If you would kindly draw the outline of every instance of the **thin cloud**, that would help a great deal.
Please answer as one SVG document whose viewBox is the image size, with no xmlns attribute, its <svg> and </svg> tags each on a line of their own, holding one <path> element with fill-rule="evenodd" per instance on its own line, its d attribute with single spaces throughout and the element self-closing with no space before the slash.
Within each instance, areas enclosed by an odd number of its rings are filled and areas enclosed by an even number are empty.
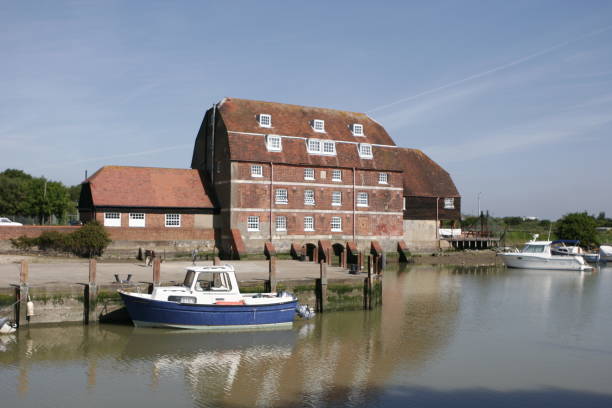
<svg viewBox="0 0 612 408">
<path fill-rule="evenodd" d="M 595 36 L 612 29 L 612 25 L 610 25 L 599 29 L 552 46 L 545 49 L 500 66 L 454 81 L 441 86 L 430 89 L 419 93 L 372 109 L 366 112 L 368 114 L 385 109 L 406 102 L 434 93 L 438 92 L 475 79 L 481 78 L 526 62 L 536 58 L 547 54 L 571 44 L 593 36 Z"/>
</svg>

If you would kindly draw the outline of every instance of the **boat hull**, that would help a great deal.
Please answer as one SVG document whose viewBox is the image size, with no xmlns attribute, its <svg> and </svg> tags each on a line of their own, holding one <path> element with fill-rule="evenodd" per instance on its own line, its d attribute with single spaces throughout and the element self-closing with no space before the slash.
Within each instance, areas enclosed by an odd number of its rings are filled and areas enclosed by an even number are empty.
<svg viewBox="0 0 612 408">
<path fill-rule="evenodd" d="M 133 322 L 136 327 L 158 327 L 184 329 L 213 330 L 222 330 L 256 328 L 270 328 L 286 326 L 290 326 L 294 320 L 297 303 L 296 299 L 287 302 L 262 305 L 214 305 L 182 304 L 174 302 L 154 300 L 132 295 L 124 292 L 119 292 Z"/>
<path fill-rule="evenodd" d="M 576 270 L 578 271 L 591 269 L 591 267 L 585 264 L 581 257 L 573 256 L 560 256 L 542 257 L 517 253 L 509 253 L 505 254 L 500 254 L 500 256 L 508 268 L 533 269 L 562 270 Z"/>
<path fill-rule="evenodd" d="M 602 261 L 608 262 L 612 262 L 612 246 L 607 245 L 603 245 L 600 247 L 599 258 Z"/>
</svg>

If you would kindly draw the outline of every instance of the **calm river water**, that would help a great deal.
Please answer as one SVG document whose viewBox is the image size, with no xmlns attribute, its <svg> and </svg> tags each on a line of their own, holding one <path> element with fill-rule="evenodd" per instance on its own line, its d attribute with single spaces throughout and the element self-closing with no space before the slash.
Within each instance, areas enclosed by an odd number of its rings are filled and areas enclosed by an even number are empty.
<svg viewBox="0 0 612 408">
<path fill-rule="evenodd" d="M 449 267 L 411 266 L 385 272 L 383 307 L 373 312 L 338 312 L 321 315 L 312 320 L 297 322 L 292 330 L 230 333 L 181 332 L 108 325 L 21 328 L 17 336 L 0 336 L 0 407 L 117 407 L 386 406 L 523 407 L 530 406 L 581 407 L 612 406 L 612 267 L 591 273 L 507 270 L 499 267 Z"/>
</svg>

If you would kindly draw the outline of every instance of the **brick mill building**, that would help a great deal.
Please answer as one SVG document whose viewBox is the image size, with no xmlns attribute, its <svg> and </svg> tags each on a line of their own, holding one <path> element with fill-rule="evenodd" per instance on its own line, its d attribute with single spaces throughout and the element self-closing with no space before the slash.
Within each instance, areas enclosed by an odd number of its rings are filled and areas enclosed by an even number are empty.
<svg viewBox="0 0 612 408">
<path fill-rule="evenodd" d="M 114 235 L 130 240 L 159 241 L 185 242 L 202 241 L 200 247 L 216 246 L 227 256 L 246 252 L 261 253 L 265 242 L 272 242 L 279 251 L 288 252 L 292 246 L 313 248 L 319 243 L 364 249 L 377 240 L 385 251 L 395 251 L 399 242 L 404 241 L 412 248 L 432 249 L 440 244 L 437 235 L 440 220 L 460 220 L 460 197 L 450 175 L 420 151 L 398 147 L 382 126 L 365 114 L 328 109 L 231 98 L 226 98 L 207 111 L 197 135 L 190 170 L 107 166 L 85 181 L 79 207 L 82 219 L 95 218 L 107 225 Z M 139 228 L 129 224 L 135 214 L 145 214 L 145 225 Z M 168 216 L 174 217 L 181 216 L 181 225 L 169 226 Z M 120 220 L 119 227 L 112 224 L 114 220 Z"/>
</svg>

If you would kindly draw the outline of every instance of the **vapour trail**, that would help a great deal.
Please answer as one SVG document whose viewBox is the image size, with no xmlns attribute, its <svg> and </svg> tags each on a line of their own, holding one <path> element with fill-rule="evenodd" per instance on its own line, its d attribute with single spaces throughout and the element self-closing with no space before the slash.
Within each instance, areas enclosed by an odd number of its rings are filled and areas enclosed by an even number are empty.
<svg viewBox="0 0 612 408">
<path fill-rule="evenodd" d="M 424 91 L 420 93 L 374 108 L 366 112 L 367 114 L 388 108 L 395 105 L 419 98 L 463 83 L 489 75 L 499 71 L 507 69 L 543 55 L 547 54 L 571 44 L 599 34 L 612 29 L 612 25 L 610 25 L 555 45 L 540 51 L 518 59 L 509 63 L 475 74 L 459 80 L 454 81 L 438 87 Z"/>
</svg>

